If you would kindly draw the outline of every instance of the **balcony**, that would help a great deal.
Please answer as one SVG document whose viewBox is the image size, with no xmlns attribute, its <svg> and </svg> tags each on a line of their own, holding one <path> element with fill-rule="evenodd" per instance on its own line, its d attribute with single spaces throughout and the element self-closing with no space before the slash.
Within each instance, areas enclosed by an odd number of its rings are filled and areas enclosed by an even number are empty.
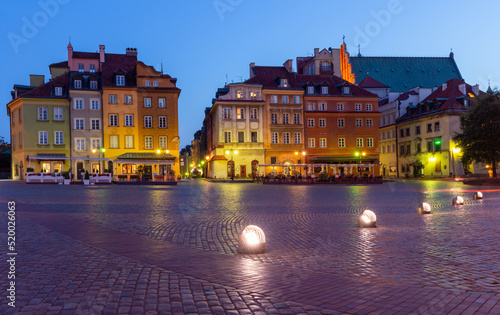
<svg viewBox="0 0 500 315">
<path fill-rule="evenodd" d="M 320 69 L 320 74 L 333 74 L 334 71 L 333 66 L 334 65 L 329 65 L 325 66 L 321 66 Z"/>
</svg>

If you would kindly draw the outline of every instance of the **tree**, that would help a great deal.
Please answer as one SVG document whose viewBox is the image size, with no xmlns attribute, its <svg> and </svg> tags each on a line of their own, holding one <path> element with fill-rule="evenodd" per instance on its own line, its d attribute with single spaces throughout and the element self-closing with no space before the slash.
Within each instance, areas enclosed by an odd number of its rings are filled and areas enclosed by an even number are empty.
<svg viewBox="0 0 500 315">
<path fill-rule="evenodd" d="M 469 110 L 467 114 L 461 117 L 461 123 L 462 133 L 455 136 L 454 140 L 461 149 L 463 153 L 463 157 L 462 161 L 465 166 L 472 162 L 487 164 L 492 165 L 493 177 L 497 177 L 496 169 L 500 159 L 500 92 L 496 90 L 481 95 L 476 98 Z"/>
</svg>

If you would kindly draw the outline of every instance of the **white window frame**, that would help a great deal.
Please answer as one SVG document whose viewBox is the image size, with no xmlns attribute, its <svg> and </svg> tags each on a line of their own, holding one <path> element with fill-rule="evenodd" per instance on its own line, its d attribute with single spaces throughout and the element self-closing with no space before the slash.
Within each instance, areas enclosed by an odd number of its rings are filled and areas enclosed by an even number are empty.
<svg viewBox="0 0 500 315">
<path fill-rule="evenodd" d="M 167 128 L 167 117 L 165 116 L 159 116 L 158 119 L 158 128 Z"/>
<path fill-rule="evenodd" d="M 366 104 L 366 111 L 372 111 L 373 107 L 372 108 L 372 104 Z"/>
<path fill-rule="evenodd" d="M 307 89 L 307 94 L 314 94 L 314 86 L 308 86 Z"/>
<path fill-rule="evenodd" d="M 362 123 L 362 119 L 358 118 L 356 120 L 356 127 L 362 127 L 363 126 Z"/>
<path fill-rule="evenodd" d="M 57 121 L 62 121 L 63 119 L 63 108 L 61 107 L 54 107 L 54 120 Z"/>
<path fill-rule="evenodd" d="M 319 121 L 319 127 L 326 127 L 326 119 L 324 118 L 320 118 Z"/>
<path fill-rule="evenodd" d="M 145 80 L 145 85 L 146 87 L 150 87 L 151 85 L 151 81 L 149 80 Z"/>
<path fill-rule="evenodd" d="M 156 87 L 160 86 L 159 85 L 159 81 L 158 80 L 154 80 L 153 82 L 153 86 Z"/>
<path fill-rule="evenodd" d="M 125 138 L 125 148 L 134 148 L 134 135 L 126 135 Z"/>
<path fill-rule="evenodd" d="M 294 113 L 294 124 L 296 125 L 300 125 L 300 113 Z"/>
<path fill-rule="evenodd" d="M 314 111 L 315 109 L 315 103 L 308 103 L 308 111 Z"/>
<path fill-rule="evenodd" d="M 90 100 L 91 108 L 89 109 L 94 110 L 100 110 L 100 103 L 99 99 L 92 99 Z"/>
<path fill-rule="evenodd" d="M 90 138 L 90 145 L 91 143 L 90 149 L 94 149 L 99 150 L 102 148 L 102 142 L 101 138 Z"/>
<path fill-rule="evenodd" d="M 321 111 L 326 111 L 327 107 L 326 103 L 319 103 L 318 106 L 318 110 Z"/>
<path fill-rule="evenodd" d="M 337 111 L 344 111 L 344 104 L 342 103 L 338 103 L 337 106 Z"/>
<path fill-rule="evenodd" d="M 319 141 L 319 147 L 322 148 L 326 148 L 326 138 L 320 138 Z"/>
<path fill-rule="evenodd" d="M 290 133 L 288 132 L 283 132 L 282 137 L 283 135 L 283 144 L 290 144 Z"/>
<path fill-rule="evenodd" d="M 276 104 L 278 103 L 278 99 L 277 95 L 271 95 L 270 100 L 271 104 Z"/>
<path fill-rule="evenodd" d="M 295 132 L 294 135 L 294 144 L 301 144 L 301 133 L 299 132 Z"/>
<path fill-rule="evenodd" d="M 166 98 L 158 98 L 158 107 L 161 108 L 166 108 Z"/>
<path fill-rule="evenodd" d="M 288 125 L 289 123 L 289 113 L 284 113 L 282 114 L 283 124 L 284 124 Z"/>
<path fill-rule="evenodd" d="M 300 104 L 300 96 L 293 96 L 293 103 L 296 104 Z"/>
<path fill-rule="evenodd" d="M 74 118 L 74 130 L 85 130 L 85 119 L 83 118 Z M 79 127 L 81 126 L 81 128 L 77 128 Z M 81 121 L 81 125 L 80 123 Z"/>
<path fill-rule="evenodd" d="M 271 124 L 274 125 L 278 124 L 278 114 L 276 113 L 271 113 Z"/>
<path fill-rule="evenodd" d="M 78 72 L 84 72 L 84 64 L 78 64 Z"/>
<path fill-rule="evenodd" d="M 272 132 L 271 135 L 271 144 L 279 144 L 279 136 L 277 132 Z"/>
<path fill-rule="evenodd" d="M 231 131 L 225 131 L 224 134 L 224 143 L 231 143 L 232 138 Z"/>
<path fill-rule="evenodd" d="M 250 111 L 250 119 L 253 120 L 257 120 L 258 118 L 258 109 L 256 108 L 251 108 Z"/>
<path fill-rule="evenodd" d="M 98 85 L 96 80 L 91 80 L 90 83 L 90 89 L 97 89 L 98 87 Z"/>
<path fill-rule="evenodd" d="M 245 119 L 245 108 L 237 108 L 237 116 L 236 118 L 240 120 Z"/>
<path fill-rule="evenodd" d="M 307 124 L 307 126 L 312 128 L 313 126 L 314 128 L 314 119 L 310 118 L 309 117 Z"/>
<path fill-rule="evenodd" d="M 95 68 L 96 69 L 94 64 L 90 64 L 89 67 L 89 72 L 91 72 L 91 73 L 95 72 Z"/>
<path fill-rule="evenodd" d="M 91 119 L 91 130 L 99 130 L 103 129 L 101 127 L 101 119 Z"/>
<path fill-rule="evenodd" d="M 355 104 L 355 111 L 362 111 L 362 105 L 360 104 Z"/>
<path fill-rule="evenodd" d="M 340 128 L 344 128 L 345 126 L 345 122 L 344 118 L 338 118 L 337 121 L 338 124 L 336 125 Z"/>
<path fill-rule="evenodd" d="M 367 118 L 366 121 L 366 127 L 373 127 L 373 120 L 369 118 Z"/>
<path fill-rule="evenodd" d="M 345 148 L 345 138 L 338 138 L 338 147 L 341 148 Z"/>
<path fill-rule="evenodd" d="M 146 150 L 150 150 L 153 149 L 153 136 L 145 136 L 144 139 L 144 146 Z"/>
<path fill-rule="evenodd" d="M 152 116 L 144 116 L 144 128 L 150 128 L 154 127 L 152 125 Z"/>
<path fill-rule="evenodd" d="M 86 151 L 86 139 L 84 138 L 74 138 L 75 144 L 75 151 Z"/>
<path fill-rule="evenodd" d="M 133 104 L 133 102 L 132 95 L 125 95 L 124 103 L 127 104 Z"/>
<path fill-rule="evenodd" d="M 125 125 L 126 127 L 130 127 L 134 126 L 134 120 L 133 115 L 130 114 L 126 114 L 125 117 Z"/>
<path fill-rule="evenodd" d="M 47 121 L 48 119 L 48 108 L 46 107 L 38 107 L 38 120 L 43 121 Z"/>
<path fill-rule="evenodd" d="M 374 142 L 373 139 L 374 138 L 367 138 L 366 141 L 367 139 L 366 143 L 367 141 L 367 147 L 373 147 Z"/>
<path fill-rule="evenodd" d="M 84 108 L 84 100 L 81 98 L 75 98 L 74 103 L 74 109 L 77 110 L 83 110 Z"/>
<path fill-rule="evenodd" d="M 78 79 L 79 80 L 74 80 L 74 88 L 77 89 L 81 89 L 82 87 L 82 80 Z"/>
<path fill-rule="evenodd" d="M 321 94 L 328 94 L 328 86 L 322 86 L 321 89 Z"/>
<path fill-rule="evenodd" d="M 109 117 L 109 126 L 118 126 L 118 115 L 116 114 L 110 114 Z"/>
<path fill-rule="evenodd" d="M 168 140 L 167 136 L 159 136 L 159 148 L 163 150 L 166 150 L 168 147 L 168 143 L 167 139 Z"/>
<path fill-rule="evenodd" d="M 117 135 L 110 135 L 109 138 L 110 147 L 111 149 L 115 149 L 119 148 L 119 136 Z"/>
<path fill-rule="evenodd" d="M 61 87 L 55 87 L 54 90 L 55 96 L 62 96 L 63 90 L 63 88 Z"/>
<path fill-rule="evenodd" d="M 287 96 L 282 96 L 282 104 L 288 104 L 289 102 L 289 97 Z"/>
<path fill-rule="evenodd" d="M 311 148 L 315 148 L 315 138 L 308 138 L 308 147 Z"/>
<path fill-rule="evenodd" d="M 144 107 L 147 108 L 151 108 L 152 106 L 152 102 L 150 97 L 146 98 L 144 98 Z"/>
<path fill-rule="evenodd" d="M 364 141 L 363 138 L 357 138 L 356 141 L 356 147 L 360 148 L 365 146 L 363 146 L 364 142 L 363 144 Z"/>
<path fill-rule="evenodd" d="M 38 134 L 38 145 L 48 145 L 48 131 L 39 131 Z M 13 135 L 13 139 L 15 138 Z"/>
<path fill-rule="evenodd" d="M 116 85 L 119 86 L 124 86 L 125 84 L 125 76 L 123 75 L 116 75 Z"/>
<path fill-rule="evenodd" d="M 231 108 L 223 108 L 223 119 L 228 120 L 232 119 L 231 118 Z"/>
<path fill-rule="evenodd" d="M 112 94 L 110 95 L 109 96 L 109 104 L 117 104 L 117 95 Z"/>
</svg>

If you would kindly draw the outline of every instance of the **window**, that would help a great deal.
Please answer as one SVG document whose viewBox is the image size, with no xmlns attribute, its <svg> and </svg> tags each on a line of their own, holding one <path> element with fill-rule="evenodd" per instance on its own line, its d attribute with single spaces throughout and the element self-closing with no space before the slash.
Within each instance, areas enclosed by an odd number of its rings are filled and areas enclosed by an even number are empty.
<svg viewBox="0 0 500 315">
<path fill-rule="evenodd" d="M 152 128 L 152 116 L 144 116 L 144 128 Z"/>
<path fill-rule="evenodd" d="M 97 138 L 91 138 L 91 149 L 100 149 L 101 147 L 101 139 Z"/>
<path fill-rule="evenodd" d="M 85 138 L 75 138 L 75 151 L 85 151 Z"/>
<path fill-rule="evenodd" d="M 404 137 L 404 130 L 402 129 L 400 129 L 400 137 Z"/>
<path fill-rule="evenodd" d="M 257 132 L 251 132 L 251 142 L 256 143 L 258 142 Z"/>
<path fill-rule="evenodd" d="M 61 107 L 54 107 L 54 120 L 62 121 L 63 119 L 63 108 Z"/>
<path fill-rule="evenodd" d="M 55 95 L 58 96 L 62 96 L 63 88 L 61 87 L 55 87 Z"/>
<path fill-rule="evenodd" d="M 416 152 L 419 153 L 421 152 L 421 144 L 422 143 L 418 142 L 416 144 Z"/>
<path fill-rule="evenodd" d="M 343 86 L 343 94 L 350 94 L 350 87 L 349 86 L 345 86 L 344 88 Z"/>
<path fill-rule="evenodd" d="M 288 132 L 284 132 L 283 135 L 283 144 L 289 144 L 290 142 L 290 134 Z"/>
<path fill-rule="evenodd" d="M 274 132 L 272 132 L 271 135 L 271 143 L 273 144 L 277 144 L 279 143 L 278 138 L 278 133 Z"/>
<path fill-rule="evenodd" d="M 390 153 L 391 151 L 391 146 L 389 145 L 387 145 L 387 153 Z"/>
<path fill-rule="evenodd" d="M 310 111 L 314 111 L 315 104 L 313 103 L 308 103 L 308 110 Z"/>
<path fill-rule="evenodd" d="M 276 95 L 272 95 L 271 98 L 271 103 L 274 104 L 278 103 L 277 96 Z"/>
<path fill-rule="evenodd" d="M 223 111 L 223 119 L 231 119 L 231 109 L 229 108 L 224 108 Z"/>
<path fill-rule="evenodd" d="M 326 138 L 320 138 L 319 140 L 319 144 L 320 148 L 326 148 Z"/>
<path fill-rule="evenodd" d="M 145 136 L 145 149 L 153 149 L 153 137 L 151 136 Z"/>
<path fill-rule="evenodd" d="M 39 131 L 39 145 L 47 145 L 48 143 L 48 132 L 46 131 Z"/>
<path fill-rule="evenodd" d="M 321 89 L 321 94 L 328 94 L 328 87 L 326 86 L 322 86 Z"/>
<path fill-rule="evenodd" d="M 372 104 L 366 104 L 366 111 L 372 111 Z"/>
<path fill-rule="evenodd" d="M 301 133 L 294 133 L 294 144 L 300 144 L 301 142 Z"/>
<path fill-rule="evenodd" d="M 271 124 L 278 124 L 277 113 L 271 113 Z"/>
<path fill-rule="evenodd" d="M 326 127 L 326 119 L 319 119 L 319 127 Z"/>
<path fill-rule="evenodd" d="M 15 134 L 12 134 L 11 139 L 11 143 L 12 151 L 15 147 L 15 143 L 16 145 L 15 138 Z"/>
<path fill-rule="evenodd" d="M 114 135 L 110 136 L 110 148 L 118 148 L 118 136 Z"/>
<path fill-rule="evenodd" d="M 95 72 L 95 66 L 96 65 L 93 64 L 89 65 L 89 72 Z"/>
<path fill-rule="evenodd" d="M 125 115 L 125 126 L 133 126 L 133 115 Z"/>
<path fill-rule="evenodd" d="M 245 142 L 244 139 L 245 141 L 244 136 L 244 132 L 238 132 L 238 141 L 239 143 L 243 143 Z"/>
<path fill-rule="evenodd" d="M 386 118 L 384 117 L 386 116 L 382 117 L 382 121 L 380 122 L 383 127 L 385 124 Z"/>
<path fill-rule="evenodd" d="M 47 117 L 47 107 L 39 107 L 38 110 L 38 120 L 45 120 L 49 119 Z"/>
<path fill-rule="evenodd" d="M 125 76 L 123 75 L 117 75 L 116 78 L 116 85 L 120 86 L 124 86 L 125 84 Z"/>
<path fill-rule="evenodd" d="M 356 127 L 362 127 L 362 119 L 356 119 Z"/>
<path fill-rule="evenodd" d="M 231 141 L 231 132 L 226 132 L 228 131 L 224 132 L 224 142 L 226 143 L 230 143 Z"/>
<path fill-rule="evenodd" d="M 75 128 L 73 129 L 78 130 L 84 130 L 84 119 L 80 118 L 75 118 Z"/>
<path fill-rule="evenodd" d="M 163 150 L 166 150 L 167 148 L 167 136 L 159 136 L 159 148 Z"/>
<path fill-rule="evenodd" d="M 245 109 L 243 108 L 237 108 L 237 119 L 245 119 L 245 117 L 244 112 L 245 114 Z"/>
<path fill-rule="evenodd" d="M 288 80 L 286 79 L 281 79 L 281 87 L 288 87 Z"/>
<path fill-rule="evenodd" d="M 427 125 L 427 132 L 432 132 L 432 124 L 430 123 L 428 124 Z"/>
<path fill-rule="evenodd" d="M 356 141 L 356 146 L 359 147 L 363 147 L 363 138 L 357 138 Z"/>
<path fill-rule="evenodd" d="M 384 146 L 382 146 L 382 153 L 385 154 L 386 152 L 386 147 Z"/>
<path fill-rule="evenodd" d="M 428 141 L 427 144 L 427 152 L 432 152 L 433 150 L 433 143 L 430 141 Z"/>
<path fill-rule="evenodd" d="M 99 110 L 100 108 L 99 104 L 99 100 L 91 100 L 91 109 L 94 110 Z"/>
<path fill-rule="evenodd" d="M 366 127 L 373 127 L 373 120 L 371 119 L 366 119 Z"/>
<path fill-rule="evenodd" d="M 250 110 L 250 119 L 254 120 L 258 119 L 258 112 L 257 108 L 253 108 L 251 109 Z"/>
<path fill-rule="evenodd" d="M 404 145 L 400 146 L 400 156 L 404 155 L 405 151 Z"/>
<path fill-rule="evenodd" d="M 420 126 L 415 126 L 415 134 L 418 135 L 421 133 L 420 130 Z"/>
<path fill-rule="evenodd" d="M 392 152 L 396 152 L 396 144 L 393 144 L 392 147 Z"/>
<path fill-rule="evenodd" d="M 96 89 L 98 88 L 97 81 L 93 80 L 91 81 L 90 82 L 90 89 Z"/>
<path fill-rule="evenodd" d="M 129 135 L 125 136 L 125 148 L 134 148 L 134 136 L 132 135 Z"/>
<path fill-rule="evenodd" d="M 344 120 L 345 119 L 342 118 L 338 119 L 338 127 L 344 127 Z"/>
<path fill-rule="evenodd" d="M 338 147 L 341 148 L 345 148 L 345 138 L 339 138 L 338 141 Z"/>
<path fill-rule="evenodd" d="M 109 95 L 109 103 L 112 104 L 116 104 L 117 102 L 117 95 Z"/>
<path fill-rule="evenodd" d="M 440 129 L 440 122 L 435 122 L 434 127 L 434 131 L 439 131 Z"/>
<path fill-rule="evenodd" d="M 161 128 L 167 128 L 167 121 L 166 116 L 159 116 L 159 123 L 158 127 Z"/>
<path fill-rule="evenodd" d="M 109 117 L 109 126 L 118 126 L 118 115 L 114 114 L 110 114 Z"/>
<path fill-rule="evenodd" d="M 367 147 L 373 147 L 373 138 L 367 138 Z"/>
<path fill-rule="evenodd" d="M 158 98 L 158 107 L 161 108 L 166 108 L 166 99 L 164 98 Z"/>
<path fill-rule="evenodd" d="M 436 151 L 441 151 L 441 142 L 439 141 L 434 143 L 435 145 L 435 151 L 438 152 Z"/>
<path fill-rule="evenodd" d="M 406 128 L 405 130 L 406 132 L 406 136 L 410 136 L 410 128 Z"/>
<path fill-rule="evenodd" d="M 74 80 L 74 88 L 79 89 L 82 87 L 82 81 L 80 80 Z"/>
<path fill-rule="evenodd" d="M 300 104 L 300 96 L 294 96 L 293 99 L 294 104 Z"/>
<path fill-rule="evenodd" d="M 144 107 L 149 107 L 147 108 L 151 107 L 151 98 L 144 98 Z"/>
<path fill-rule="evenodd" d="M 308 138 L 308 147 L 310 148 L 314 148 L 315 146 L 315 138 Z"/>
<path fill-rule="evenodd" d="M 355 111 L 361 111 L 362 109 L 362 108 L 361 104 L 355 104 Z"/>
<path fill-rule="evenodd" d="M 289 97 L 287 96 L 282 96 L 282 103 L 284 104 L 288 104 L 289 102 Z"/>
<path fill-rule="evenodd" d="M 314 127 L 314 119 L 308 119 L 308 127 Z"/>
<path fill-rule="evenodd" d="M 340 111 L 344 111 L 344 104 L 337 104 L 337 110 Z"/>
<path fill-rule="evenodd" d="M 84 72 L 84 64 L 78 64 L 78 71 L 80 72 Z"/>
<path fill-rule="evenodd" d="M 300 125 L 300 114 L 298 113 L 294 113 L 294 124 L 298 125 L 299 123 Z"/>
<path fill-rule="evenodd" d="M 132 104 L 132 96 L 130 95 L 125 95 L 125 104 Z"/>
<path fill-rule="evenodd" d="M 83 99 L 75 99 L 75 101 L 74 106 L 75 110 L 82 110 L 83 108 Z"/>
<path fill-rule="evenodd" d="M 94 130 L 98 130 L 102 129 L 100 127 L 100 119 L 91 119 L 91 129 Z"/>
<path fill-rule="evenodd" d="M 306 93 L 310 94 L 314 94 L 314 86 L 308 86 L 307 89 L 308 92 Z"/>
<path fill-rule="evenodd" d="M 153 82 L 153 86 L 156 87 L 160 86 L 159 85 L 159 81 L 155 80 Z"/>
<path fill-rule="evenodd" d="M 406 154 L 410 155 L 411 153 L 411 146 L 412 145 L 408 144 L 406 150 Z"/>
<path fill-rule="evenodd" d="M 326 104 L 324 103 L 319 103 L 318 106 L 318 110 L 323 111 L 327 110 L 326 109 Z"/>
<path fill-rule="evenodd" d="M 277 162 L 277 157 L 270 157 L 270 164 L 276 164 Z"/>
<path fill-rule="evenodd" d="M 289 114 L 287 113 L 283 113 L 283 124 L 289 124 Z"/>
<path fill-rule="evenodd" d="M 147 87 L 151 86 L 151 81 L 150 80 L 146 80 L 145 82 L 145 86 L 147 86 Z"/>
<path fill-rule="evenodd" d="M 238 90 L 236 94 L 237 99 L 240 99 L 244 97 L 243 91 L 239 90 Z"/>
<path fill-rule="evenodd" d="M 22 111 L 20 107 L 18 110 L 18 121 L 21 122 L 22 120 Z"/>
</svg>

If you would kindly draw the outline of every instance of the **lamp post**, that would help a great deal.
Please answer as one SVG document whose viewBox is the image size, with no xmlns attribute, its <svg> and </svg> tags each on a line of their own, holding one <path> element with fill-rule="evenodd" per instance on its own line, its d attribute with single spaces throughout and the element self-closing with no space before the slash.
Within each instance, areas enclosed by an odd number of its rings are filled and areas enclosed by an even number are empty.
<svg viewBox="0 0 500 315">
<path fill-rule="evenodd" d="M 100 155 L 102 151 L 103 158 L 104 160 L 105 151 L 106 151 L 104 147 L 102 147 L 98 149 L 94 148 L 92 150 L 93 153 L 99 152 L 98 157 L 100 159 Z M 99 161 L 99 168 L 101 165 L 100 161 Z M 103 168 L 104 170 L 104 167 Z"/>
<path fill-rule="evenodd" d="M 455 154 L 456 154 L 460 153 L 461 149 L 456 147 L 455 146 L 452 150 L 452 155 L 453 171 L 453 177 L 456 177 L 455 164 Z"/>
<path fill-rule="evenodd" d="M 236 154 L 237 156 L 238 152 L 239 151 L 232 149 L 225 151 L 226 155 L 231 155 L 231 161 L 230 159 L 231 165 L 231 178 L 234 182 L 234 176 L 235 168 L 233 158 L 233 152 L 235 156 Z"/>
<path fill-rule="evenodd" d="M 205 157 L 205 178 L 208 178 L 208 162 L 210 158 L 208 155 L 206 156 Z"/>
</svg>

